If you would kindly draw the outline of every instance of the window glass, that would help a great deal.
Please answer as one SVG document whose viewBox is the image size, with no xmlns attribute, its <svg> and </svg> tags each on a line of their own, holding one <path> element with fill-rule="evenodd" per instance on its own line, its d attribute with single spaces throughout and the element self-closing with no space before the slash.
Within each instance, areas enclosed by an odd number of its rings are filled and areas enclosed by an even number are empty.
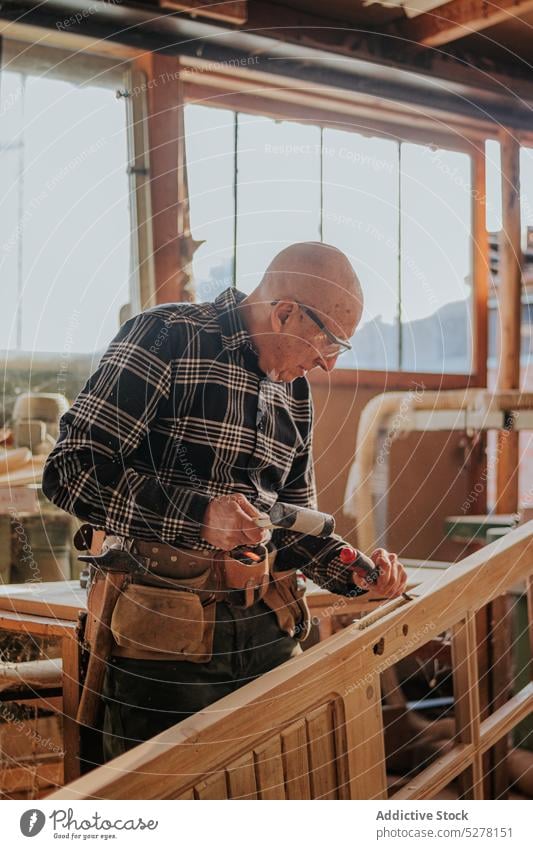
<svg viewBox="0 0 533 849">
<path fill-rule="evenodd" d="M 365 298 L 364 316 L 354 338 L 354 349 L 340 357 L 338 367 L 395 370 L 399 367 L 398 353 L 398 142 L 377 138 L 367 138 L 355 133 L 325 129 L 323 136 L 323 237 L 325 242 L 335 245 L 348 256 L 361 282 Z"/>
<path fill-rule="evenodd" d="M 353 351 L 341 355 L 337 367 L 367 369 L 468 373 L 471 369 L 472 221 L 471 157 L 464 154 L 339 130 L 268 118 L 207 107 L 187 106 L 186 124 L 192 236 L 207 241 L 196 254 L 194 268 L 198 299 L 213 299 L 223 286 L 234 282 L 247 294 L 256 286 L 275 253 L 293 242 L 321 239 L 342 249 L 350 259 L 362 283 L 365 299 L 364 315 L 353 341 Z"/>
<path fill-rule="evenodd" d="M 320 240 L 320 132 L 319 127 L 238 113 L 237 230 L 237 287 L 248 293 L 258 284 L 271 259 L 284 247 L 294 242 Z"/>
<path fill-rule="evenodd" d="M 502 227 L 502 195 L 501 176 L 500 143 L 494 140 L 488 139 L 485 144 L 486 195 L 486 225 L 488 233 L 496 233 L 500 231 Z"/>
<path fill-rule="evenodd" d="M 0 209 L 4 237 L 1 255 L 2 288 L 10 303 L 17 292 L 17 307 L 3 344 L 9 348 L 40 352 L 62 352 L 67 346 L 71 352 L 92 352 L 105 346 L 118 329 L 120 308 L 129 301 L 130 232 L 127 139 L 124 103 L 110 90 L 88 86 L 84 88 L 65 81 L 6 72 L 2 75 L 1 106 L 7 120 L 0 125 L 1 145 L 0 159 L 2 172 L 9 174 Z"/>
<path fill-rule="evenodd" d="M 471 215 L 472 205 L 471 162 L 469 155 L 413 144 L 401 144 L 401 316 L 402 324 L 401 367 L 408 371 L 467 373 L 471 370 L 471 352 L 472 320 L 471 315 L 472 269 Z"/>
<path fill-rule="evenodd" d="M 21 336 L 20 316 L 17 310 L 17 304 L 21 283 L 19 269 L 22 258 L 20 241 L 16 238 L 21 216 L 18 211 L 21 201 L 17 175 L 21 167 L 21 145 L 19 134 L 22 121 L 22 109 L 23 97 L 22 78 L 17 74 L 2 72 L 0 87 L 0 183 L 2 190 L 0 201 L 0 272 L 2 299 L 2 308 L 0 312 L 0 349 L 12 349 L 16 348 Z"/>
<path fill-rule="evenodd" d="M 193 105 L 187 105 L 185 111 L 186 144 L 191 228 L 194 239 L 205 241 L 194 254 L 193 273 L 197 301 L 212 301 L 226 288 L 233 285 L 234 245 L 234 166 L 235 114 L 229 110 Z"/>
</svg>

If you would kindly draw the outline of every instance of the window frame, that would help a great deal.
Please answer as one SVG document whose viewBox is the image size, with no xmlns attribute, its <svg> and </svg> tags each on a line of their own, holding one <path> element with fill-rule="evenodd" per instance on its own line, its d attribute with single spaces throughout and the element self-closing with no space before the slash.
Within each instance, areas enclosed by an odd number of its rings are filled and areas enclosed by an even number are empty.
<svg viewBox="0 0 533 849">
<path fill-rule="evenodd" d="M 488 259 L 488 236 L 485 225 L 485 171 L 484 140 L 492 134 L 488 122 L 466 123 L 458 117 L 455 123 L 452 116 L 444 125 L 442 117 L 424 116 L 417 126 L 413 126 L 412 115 L 384 103 L 379 105 L 380 119 L 369 116 L 369 107 L 340 97 L 316 96 L 316 89 L 303 85 L 274 86 L 271 80 L 260 85 L 235 74 L 213 70 L 205 63 L 187 60 L 182 66 L 181 77 L 184 82 L 184 105 L 200 105 L 264 116 L 277 120 L 291 120 L 319 127 L 337 129 L 405 142 L 429 145 L 469 155 L 471 163 L 471 229 L 472 277 L 471 312 L 473 329 L 470 372 L 459 373 L 420 372 L 346 369 L 338 368 L 327 374 L 315 368 L 309 375 L 312 384 L 344 387 L 379 388 L 402 390 L 411 388 L 416 381 L 429 389 L 471 388 L 485 386 L 487 378 L 487 360 L 488 318 L 487 303 L 489 264 Z"/>
</svg>

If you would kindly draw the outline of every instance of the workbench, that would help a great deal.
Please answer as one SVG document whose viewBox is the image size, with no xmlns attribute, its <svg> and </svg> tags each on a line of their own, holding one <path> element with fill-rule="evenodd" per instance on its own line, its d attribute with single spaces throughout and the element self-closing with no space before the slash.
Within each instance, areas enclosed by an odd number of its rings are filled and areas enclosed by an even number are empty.
<svg viewBox="0 0 533 849">
<path fill-rule="evenodd" d="M 86 609 L 86 590 L 81 588 L 78 580 L 5 585 L 0 587 L 0 630 L 31 635 L 37 637 L 55 637 L 61 640 L 62 674 L 62 697 L 64 761 L 63 767 L 65 784 L 80 775 L 79 755 L 80 749 L 79 728 L 75 720 L 78 708 L 80 693 L 80 653 L 76 633 L 80 613 Z M 348 598 L 331 594 L 308 582 L 307 598 L 314 624 L 319 628 L 320 640 L 325 639 L 353 618 L 377 608 L 381 602 L 367 602 L 364 596 Z M 416 561 L 408 561 L 413 565 L 408 565 L 409 581 L 408 588 L 429 580 L 437 583 L 443 572 L 441 564 L 418 566 Z"/>
<path fill-rule="evenodd" d="M 63 773 L 65 783 L 79 776 L 79 730 L 75 720 L 79 701 L 80 655 L 76 633 L 79 611 L 86 608 L 86 592 L 80 588 L 79 581 L 16 584 L 0 586 L 0 630 L 43 638 L 59 638 L 61 645 L 62 669 L 62 696 L 61 709 L 63 717 L 63 740 L 64 752 Z"/>
</svg>

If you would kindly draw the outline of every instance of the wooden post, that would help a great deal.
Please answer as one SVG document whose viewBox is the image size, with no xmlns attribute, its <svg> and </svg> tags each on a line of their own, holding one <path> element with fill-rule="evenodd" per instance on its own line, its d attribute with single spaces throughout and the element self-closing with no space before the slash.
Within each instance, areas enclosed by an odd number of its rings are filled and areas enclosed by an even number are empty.
<svg viewBox="0 0 533 849">
<path fill-rule="evenodd" d="M 473 241 L 473 306 L 474 344 L 472 362 L 472 367 L 476 377 L 476 385 L 482 387 L 487 386 L 488 328 L 488 283 L 490 270 L 488 237 L 486 223 L 486 162 L 484 149 L 476 146 L 472 161 L 473 173 L 472 181 L 473 185 L 472 229 Z"/>
<path fill-rule="evenodd" d="M 522 265 L 520 203 L 520 143 L 510 131 L 502 130 L 501 137 L 502 208 L 502 225 L 499 270 L 500 346 L 498 377 L 498 390 L 520 389 L 521 316 Z M 507 598 L 505 594 L 488 605 L 490 636 L 491 685 L 491 712 L 506 703 L 510 689 L 510 627 Z M 513 429 L 512 410 L 507 413 L 506 429 L 498 434 L 496 513 L 517 513 L 519 505 L 519 434 Z M 506 764 L 507 741 L 504 737 L 492 750 L 492 798 L 500 798 L 506 795 L 508 784 Z"/>
<path fill-rule="evenodd" d="M 138 63 L 146 75 L 146 90 L 148 113 L 148 126 L 153 249 L 154 253 L 156 303 L 192 300 L 192 295 L 188 290 L 190 262 L 194 251 L 194 243 L 190 240 L 183 109 L 183 84 L 181 80 L 179 58 L 153 53 L 143 57 Z"/>
<path fill-rule="evenodd" d="M 453 628 L 452 660 L 454 683 L 455 713 L 456 733 L 460 743 L 473 744 L 475 749 L 479 746 L 480 726 L 479 679 L 476 633 L 476 622 L 475 615 L 469 613 L 465 619 Z M 472 764 L 459 779 L 461 790 L 461 797 L 476 799 L 483 799 L 482 761 L 480 753 L 476 752 Z"/>
<path fill-rule="evenodd" d="M 73 634 L 67 634 L 62 639 L 63 680 L 62 684 L 63 700 L 63 735 L 64 757 L 64 782 L 68 783 L 78 777 L 80 773 L 80 764 L 79 760 L 80 748 L 80 729 L 76 719 L 80 696 L 80 653 L 79 644 Z"/>
<path fill-rule="evenodd" d="M 499 269 L 500 351 L 498 374 L 498 390 L 520 389 L 521 307 L 522 267 L 519 173 L 520 157 L 520 146 L 518 141 L 509 131 L 502 131 L 501 138 L 502 205 L 503 213 Z M 518 505 L 518 434 L 512 430 L 512 424 L 509 420 L 509 428 L 499 434 L 497 478 L 497 498 L 496 511 L 502 513 L 516 512 Z"/>
</svg>

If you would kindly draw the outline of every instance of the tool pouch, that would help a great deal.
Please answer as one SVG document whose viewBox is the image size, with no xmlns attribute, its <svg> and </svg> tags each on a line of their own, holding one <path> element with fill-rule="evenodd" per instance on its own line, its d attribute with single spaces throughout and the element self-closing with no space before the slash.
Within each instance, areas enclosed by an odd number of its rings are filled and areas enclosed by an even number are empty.
<svg viewBox="0 0 533 849">
<path fill-rule="evenodd" d="M 265 549 L 263 559 L 256 564 L 247 565 L 232 557 L 230 553 L 225 553 L 223 561 L 224 585 L 227 592 L 228 603 L 234 606 L 247 608 L 263 598 L 268 589 L 269 581 L 269 567 L 268 554 Z"/>
<path fill-rule="evenodd" d="M 296 572 L 278 572 L 272 571 L 267 591 L 263 599 L 264 603 L 275 613 L 280 629 L 301 642 L 308 637 L 311 626 L 311 618 L 305 595 L 305 587 L 299 587 Z"/>
<path fill-rule="evenodd" d="M 163 660 L 184 660 L 195 663 L 207 663 L 212 658 L 215 620 L 215 600 L 213 596 L 203 602 L 197 593 L 135 584 L 130 584 L 120 596 L 114 609 L 111 621 L 111 630 L 118 649 L 113 654 L 146 659 Z"/>
<path fill-rule="evenodd" d="M 102 614 L 105 584 L 105 574 L 97 573 L 93 575 L 89 587 L 87 602 L 87 614 L 83 639 L 84 644 L 89 649 L 93 647 L 97 629 L 100 624 L 110 624 L 102 622 Z"/>
</svg>

